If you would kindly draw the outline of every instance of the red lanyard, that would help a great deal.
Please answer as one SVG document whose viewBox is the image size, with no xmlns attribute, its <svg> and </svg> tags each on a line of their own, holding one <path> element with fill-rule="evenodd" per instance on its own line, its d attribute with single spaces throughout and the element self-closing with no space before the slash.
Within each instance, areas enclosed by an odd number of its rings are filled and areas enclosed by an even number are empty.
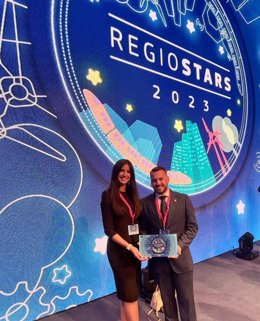
<svg viewBox="0 0 260 321">
<path fill-rule="evenodd" d="M 170 204 L 170 193 L 168 197 L 167 195 L 167 209 L 164 215 L 164 217 L 162 214 L 160 210 L 159 204 L 159 200 L 157 197 L 155 200 L 156 207 L 158 215 L 161 220 L 163 224 L 164 229 L 165 228 L 168 217 Z"/>
<path fill-rule="evenodd" d="M 119 193 L 120 197 L 121 198 L 128 208 L 130 217 L 131 217 L 132 223 L 133 225 L 134 223 L 135 213 L 133 212 L 131 207 L 127 201 L 121 193 Z"/>
</svg>

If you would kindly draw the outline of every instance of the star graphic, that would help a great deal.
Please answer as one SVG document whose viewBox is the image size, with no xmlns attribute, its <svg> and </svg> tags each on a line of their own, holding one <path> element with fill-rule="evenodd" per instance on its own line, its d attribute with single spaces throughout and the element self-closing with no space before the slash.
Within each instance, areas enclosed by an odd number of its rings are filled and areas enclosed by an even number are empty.
<svg viewBox="0 0 260 321">
<path fill-rule="evenodd" d="M 231 109 L 229 109 L 227 110 L 227 114 L 229 117 L 233 114 L 232 113 Z"/>
<path fill-rule="evenodd" d="M 244 214 L 244 212 L 245 204 L 240 200 L 238 204 L 236 206 L 238 211 L 238 215 L 243 214 Z"/>
<path fill-rule="evenodd" d="M 179 132 L 183 130 L 183 127 L 182 122 L 183 121 L 179 120 L 176 119 L 175 121 L 174 128 Z"/>
<path fill-rule="evenodd" d="M 241 100 L 239 99 L 237 99 L 236 103 L 237 101 L 237 105 L 240 105 L 241 104 Z"/>
<path fill-rule="evenodd" d="M 152 20 L 152 21 L 156 21 L 157 20 L 157 16 L 155 11 L 151 10 L 150 11 L 149 15 Z"/>
<path fill-rule="evenodd" d="M 106 235 L 101 238 L 96 238 L 95 241 L 96 247 L 95 245 L 94 252 L 99 252 L 104 255 L 106 252 L 107 242 L 108 238 Z"/>
<path fill-rule="evenodd" d="M 219 46 L 219 49 L 218 49 L 222 56 L 224 53 L 224 47 L 223 46 Z"/>
<path fill-rule="evenodd" d="M 129 112 L 132 112 L 133 110 L 133 106 L 131 104 L 127 104 L 126 106 L 126 110 Z"/>
<path fill-rule="evenodd" d="M 55 268 L 53 271 L 54 276 L 53 276 L 52 280 L 54 283 L 57 282 L 61 284 L 65 284 L 67 279 L 71 276 L 72 273 L 69 270 L 67 265 L 64 265 L 60 268 Z"/>
<path fill-rule="evenodd" d="M 100 76 L 100 72 L 98 70 L 94 70 L 90 68 L 88 70 L 88 75 L 87 73 L 86 79 L 90 80 L 95 87 L 98 83 L 102 83 L 102 80 Z"/>
<path fill-rule="evenodd" d="M 188 21 L 186 26 L 190 32 L 191 33 L 195 32 L 194 23 L 189 20 Z"/>
</svg>

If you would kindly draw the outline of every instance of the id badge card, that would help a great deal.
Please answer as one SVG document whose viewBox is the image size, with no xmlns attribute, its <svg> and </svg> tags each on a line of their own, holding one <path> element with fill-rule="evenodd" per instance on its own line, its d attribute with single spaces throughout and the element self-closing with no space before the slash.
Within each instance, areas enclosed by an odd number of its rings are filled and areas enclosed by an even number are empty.
<svg viewBox="0 0 260 321">
<path fill-rule="evenodd" d="M 160 236 L 162 234 L 170 234 L 170 231 L 167 229 L 160 229 L 159 232 Z"/>
<path fill-rule="evenodd" d="M 128 234 L 131 235 L 138 235 L 139 233 L 139 228 L 138 224 L 130 224 L 132 225 L 128 225 Z"/>
</svg>

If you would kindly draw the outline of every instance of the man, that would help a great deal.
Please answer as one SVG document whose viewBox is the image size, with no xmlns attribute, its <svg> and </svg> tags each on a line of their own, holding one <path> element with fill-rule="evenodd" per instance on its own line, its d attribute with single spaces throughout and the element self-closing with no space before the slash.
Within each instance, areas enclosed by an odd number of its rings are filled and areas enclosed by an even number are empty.
<svg viewBox="0 0 260 321">
<path fill-rule="evenodd" d="M 150 171 L 151 184 L 155 192 L 142 199 L 142 205 L 141 226 L 145 234 L 176 233 L 178 242 L 178 254 L 176 257 L 164 258 L 154 257 L 149 262 L 149 267 L 151 268 L 160 289 L 163 303 L 165 317 L 165 321 L 179 321 L 178 308 L 181 321 L 196 321 L 196 314 L 193 289 L 193 263 L 189 247 L 198 230 L 198 226 L 196 220 L 193 206 L 190 199 L 187 195 L 174 192 L 168 187 L 169 179 L 165 167 L 155 167 Z M 166 209 L 161 208 L 162 202 L 166 201 Z M 160 200 L 162 195 L 165 200 Z"/>
</svg>

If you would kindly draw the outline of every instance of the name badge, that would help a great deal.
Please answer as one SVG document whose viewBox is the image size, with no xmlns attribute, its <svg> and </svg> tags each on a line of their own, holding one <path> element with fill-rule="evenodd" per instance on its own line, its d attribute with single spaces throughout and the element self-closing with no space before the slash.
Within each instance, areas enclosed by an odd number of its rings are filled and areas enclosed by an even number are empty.
<svg viewBox="0 0 260 321">
<path fill-rule="evenodd" d="M 138 224 L 131 224 L 133 225 L 128 225 L 128 234 L 131 235 L 138 235 L 139 233 L 139 228 Z"/>
</svg>

